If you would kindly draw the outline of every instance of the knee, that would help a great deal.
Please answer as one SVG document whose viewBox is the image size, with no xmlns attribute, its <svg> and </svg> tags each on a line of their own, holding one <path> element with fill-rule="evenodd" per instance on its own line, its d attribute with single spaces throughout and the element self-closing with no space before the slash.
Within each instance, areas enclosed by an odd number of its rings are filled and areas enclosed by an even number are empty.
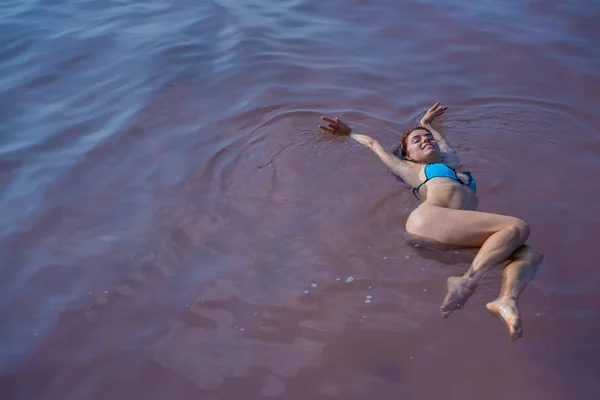
<svg viewBox="0 0 600 400">
<path fill-rule="evenodd" d="M 528 224 L 524 221 L 520 219 L 515 218 L 512 222 L 508 228 L 512 234 L 512 235 L 519 243 L 524 244 L 527 240 L 529 236 L 530 232 L 530 228 Z"/>
<path fill-rule="evenodd" d="M 531 249 L 531 253 L 532 263 L 536 265 L 537 265 L 541 264 L 544 258 L 544 254 L 541 250 L 532 247 Z"/>
<path fill-rule="evenodd" d="M 527 262 L 533 265 L 537 265 L 541 264 L 544 258 L 544 255 L 542 251 L 532 246 L 528 245 L 523 245 L 513 253 L 512 260 L 522 260 Z"/>
</svg>

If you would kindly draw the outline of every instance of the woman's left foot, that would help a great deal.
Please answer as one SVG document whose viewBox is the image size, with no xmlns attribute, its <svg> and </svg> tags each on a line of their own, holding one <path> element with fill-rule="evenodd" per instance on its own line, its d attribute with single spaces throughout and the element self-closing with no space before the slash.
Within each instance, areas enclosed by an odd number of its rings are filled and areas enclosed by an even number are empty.
<svg viewBox="0 0 600 400">
<path fill-rule="evenodd" d="M 504 299 L 501 298 L 487 304 L 486 309 L 493 315 L 505 323 L 508 328 L 512 341 L 516 340 L 522 336 L 522 328 L 520 315 L 516 300 L 510 298 Z"/>
</svg>

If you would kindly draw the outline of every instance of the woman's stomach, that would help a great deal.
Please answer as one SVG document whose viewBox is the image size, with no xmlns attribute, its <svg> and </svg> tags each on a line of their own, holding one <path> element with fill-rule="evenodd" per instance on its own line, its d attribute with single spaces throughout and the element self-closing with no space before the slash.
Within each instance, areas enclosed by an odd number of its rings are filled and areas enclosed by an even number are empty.
<svg viewBox="0 0 600 400">
<path fill-rule="evenodd" d="M 420 190 L 419 195 L 423 200 L 422 205 L 426 204 L 441 207 L 453 209 L 472 210 L 476 210 L 478 203 L 478 199 L 477 195 L 473 189 L 452 179 L 446 178 L 439 178 L 428 181 Z"/>
</svg>

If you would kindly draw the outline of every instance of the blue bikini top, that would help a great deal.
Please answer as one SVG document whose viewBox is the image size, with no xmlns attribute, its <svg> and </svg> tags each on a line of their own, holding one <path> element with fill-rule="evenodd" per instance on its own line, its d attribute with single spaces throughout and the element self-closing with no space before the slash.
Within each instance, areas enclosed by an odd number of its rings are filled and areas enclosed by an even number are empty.
<svg viewBox="0 0 600 400">
<path fill-rule="evenodd" d="M 455 180 L 462 184 L 471 187 L 476 193 L 476 183 L 470 172 L 466 171 L 462 172 L 469 177 L 467 184 L 460 179 L 459 179 L 455 170 L 444 164 L 440 163 L 431 163 L 426 165 L 424 169 L 426 180 L 420 184 L 417 188 L 413 188 L 413 193 L 418 200 L 419 198 L 417 194 L 421 186 L 423 185 L 433 178 L 442 177 L 450 178 Z"/>
</svg>

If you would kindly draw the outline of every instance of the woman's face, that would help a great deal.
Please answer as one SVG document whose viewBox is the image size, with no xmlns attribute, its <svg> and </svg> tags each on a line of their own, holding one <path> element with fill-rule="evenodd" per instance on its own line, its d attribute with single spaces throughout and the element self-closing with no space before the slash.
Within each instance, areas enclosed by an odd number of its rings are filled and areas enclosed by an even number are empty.
<svg viewBox="0 0 600 400">
<path fill-rule="evenodd" d="M 438 144 L 431 133 L 423 129 L 417 129 L 410 133 L 407 139 L 406 150 L 407 159 L 415 162 L 422 163 L 439 162 L 441 159 L 441 152 Z"/>
</svg>

